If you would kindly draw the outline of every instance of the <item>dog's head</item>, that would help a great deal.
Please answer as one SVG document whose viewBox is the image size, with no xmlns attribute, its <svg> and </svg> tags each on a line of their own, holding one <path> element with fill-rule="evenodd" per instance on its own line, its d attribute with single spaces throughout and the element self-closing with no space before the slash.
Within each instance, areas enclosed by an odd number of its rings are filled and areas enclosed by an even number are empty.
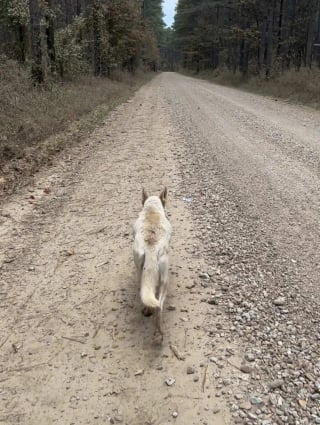
<svg viewBox="0 0 320 425">
<path fill-rule="evenodd" d="M 163 206 L 164 208 L 167 200 L 167 192 L 168 192 L 166 187 L 165 187 L 160 194 L 159 197 Z M 146 200 L 150 197 L 149 196 L 146 192 L 144 188 L 143 187 L 142 194 L 142 205 L 144 205 Z"/>
</svg>

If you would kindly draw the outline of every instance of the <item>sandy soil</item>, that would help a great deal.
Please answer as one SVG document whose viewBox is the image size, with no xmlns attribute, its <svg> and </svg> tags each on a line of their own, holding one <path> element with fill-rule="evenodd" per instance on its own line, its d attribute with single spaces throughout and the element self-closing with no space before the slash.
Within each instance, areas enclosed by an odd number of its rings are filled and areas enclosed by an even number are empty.
<svg viewBox="0 0 320 425">
<path fill-rule="evenodd" d="M 263 325 L 290 322 L 299 314 L 299 321 L 311 330 L 310 317 L 305 307 L 314 305 L 313 320 L 318 321 L 319 221 L 319 113 L 174 74 L 164 73 L 139 90 L 133 99 L 116 109 L 90 139 L 60 156 L 53 167 L 38 174 L 33 183 L 12 197 L 1 207 L 0 296 L 0 422 L 10 424 L 85 424 L 122 423 L 130 425 L 202 424 L 217 425 L 239 423 L 254 424 L 309 423 L 286 421 L 270 407 L 258 408 L 246 395 L 265 387 L 269 379 L 279 378 L 284 364 L 280 348 L 259 346 Z M 170 286 L 164 313 L 165 338 L 162 346 L 153 341 L 153 321 L 142 315 L 132 255 L 132 227 L 141 207 L 141 187 L 157 194 L 165 184 L 169 190 L 168 212 L 174 231 L 172 244 Z M 288 312 L 270 310 L 275 297 L 289 294 L 288 286 L 297 293 L 307 287 L 307 297 L 292 297 L 285 302 Z M 315 355 L 311 358 L 313 383 L 318 379 L 316 365 L 320 360 L 313 323 L 313 336 L 306 334 Z M 280 366 L 273 368 L 266 360 L 269 347 Z M 253 323 L 240 317 L 245 310 L 256 311 Z M 320 415 L 316 404 L 310 404 L 310 421 Z M 307 416 L 307 409 L 294 410 L 301 419 Z M 244 360 L 249 349 L 254 357 Z M 271 339 L 284 338 L 277 333 Z M 283 263 L 291 265 L 284 272 Z M 177 359 L 177 349 L 184 359 Z"/>
<path fill-rule="evenodd" d="M 213 351 L 206 327 L 207 304 L 201 304 L 201 295 L 193 288 L 203 263 L 201 256 L 195 254 L 191 216 L 182 199 L 179 174 L 174 157 L 179 150 L 179 140 L 169 122 L 165 105 L 157 80 L 140 90 L 133 100 L 120 107 L 108 117 L 104 127 L 98 130 L 87 143 L 60 160 L 56 167 L 42 173 L 31 187 L 16 196 L 2 208 L 1 223 L 2 266 L 1 289 L 1 421 L 7 423 L 40 424 L 82 424 L 123 422 L 132 425 L 178 423 L 185 424 L 208 423 L 214 409 L 217 424 L 229 423 L 223 402 L 216 400 L 211 388 L 214 380 L 214 364 L 207 369 L 207 359 Z M 164 314 L 165 339 L 162 347 L 153 342 L 153 319 L 142 316 L 132 256 L 132 225 L 141 207 L 141 185 L 156 194 L 166 184 L 169 189 L 169 212 L 174 230 L 170 289 L 166 305 L 173 307 Z M 185 360 L 177 360 L 169 346 L 170 342 L 185 356 Z M 223 355 L 233 345 L 223 342 L 218 352 Z M 176 380 L 170 387 L 164 381 L 170 377 Z M 204 392 L 202 386 L 205 370 L 207 375 Z M 194 367 L 194 373 L 187 374 L 187 366 Z M 172 413 L 177 411 L 178 417 L 174 419 Z"/>
</svg>

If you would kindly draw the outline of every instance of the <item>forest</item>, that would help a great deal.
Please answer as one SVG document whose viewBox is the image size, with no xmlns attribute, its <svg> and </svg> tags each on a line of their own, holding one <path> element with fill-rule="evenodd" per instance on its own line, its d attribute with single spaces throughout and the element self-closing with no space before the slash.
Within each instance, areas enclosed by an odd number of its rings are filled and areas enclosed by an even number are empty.
<svg viewBox="0 0 320 425">
<path fill-rule="evenodd" d="M 2 0 L 0 8 L 0 52 L 2 59 L 9 58 L 29 67 L 33 83 L 39 85 L 47 79 L 73 79 L 80 75 L 109 76 L 115 71 L 125 70 L 133 74 L 137 69 L 152 70 L 176 70 L 179 66 L 197 71 L 205 70 L 226 69 L 234 73 L 239 72 L 244 76 L 255 74 L 267 76 L 292 69 L 320 67 L 320 0 L 178 0 L 173 28 L 166 28 L 163 19 L 162 0 Z"/>
<path fill-rule="evenodd" d="M 181 55 L 181 62 L 184 68 L 192 69 L 198 72 L 202 70 L 223 68 L 234 73 L 239 72 L 243 75 L 254 74 L 262 75 L 268 78 L 274 73 L 280 73 L 293 68 L 298 71 L 303 68 L 320 67 L 320 0 L 179 0 L 174 25 L 174 43 L 176 51 Z"/>
<path fill-rule="evenodd" d="M 41 84 L 48 77 L 61 78 L 73 78 L 78 75 L 91 73 L 96 76 L 109 76 L 115 69 L 126 70 L 132 73 L 140 66 L 154 68 L 159 59 L 157 39 L 163 26 L 161 0 L 23 0 L 2 0 L 0 8 L 0 53 L 23 64 L 29 64 L 31 71 L 32 79 L 35 84 Z"/>
</svg>

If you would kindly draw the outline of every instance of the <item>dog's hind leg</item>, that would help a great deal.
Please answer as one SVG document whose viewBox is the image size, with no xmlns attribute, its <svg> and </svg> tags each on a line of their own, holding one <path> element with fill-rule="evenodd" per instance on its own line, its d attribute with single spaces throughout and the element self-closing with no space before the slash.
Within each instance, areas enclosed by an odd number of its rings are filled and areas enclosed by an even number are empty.
<svg viewBox="0 0 320 425">
<path fill-rule="evenodd" d="M 163 309 L 163 305 L 166 297 L 168 284 L 169 266 L 168 256 L 166 255 L 162 255 L 159 260 L 159 299 L 161 312 Z"/>
<path fill-rule="evenodd" d="M 145 260 L 145 254 L 143 250 L 141 249 L 134 249 L 133 253 L 134 257 L 134 261 L 137 271 L 138 278 L 138 282 L 140 285 L 142 272 Z"/>
<path fill-rule="evenodd" d="M 137 271 L 138 282 L 139 286 L 141 284 L 141 280 L 143 268 L 145 260 L 145 254 L 143 250 L 135 248 L 133 252 L 134 257 L 134 261 Z M 142 310 L 142 314 L 147 317 L 151 316 L 153 312 L 151 311 L 153 310 L 148 307 L 144 306 Z"/>
<path fill-rule="evenodd" d="M 168 279 L 169 267 L 168 258 L 166 254 L 162 255 L 159 259 L 159 296 L 160 308 L 157 312 L 156 319 L 156 328 L 159 332 L 163 339 L 162 319 L 162 315 L 163 305 L 166 297 L 168 284 Z"/>
</svg>

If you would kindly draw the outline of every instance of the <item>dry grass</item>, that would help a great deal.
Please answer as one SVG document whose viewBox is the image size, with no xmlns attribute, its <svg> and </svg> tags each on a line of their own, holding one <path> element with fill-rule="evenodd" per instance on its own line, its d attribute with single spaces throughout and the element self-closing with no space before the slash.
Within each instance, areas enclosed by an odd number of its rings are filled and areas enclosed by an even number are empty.
<svg viewBox="0 0 320 425">
<path fill-rule="evenodd" d="M 41 165 L 49 160 L 51 156 L 65 147 L 85 137 L 102 122 L 107 113 L 117 105 L 126 100 L 140 86 L 149 79 L 152 75 L 139 74 L 134 77 L 123 74 L 119 75 L 113 80 L 90 77 L 83 77 L 76 81 L 64 83 L 51 83 L 41 90 L 33 87 L 30 82 L 28 71 L 14 62 L 1 58 L 0 63 L 0 181 L 0 195 L 12 190 L 19 182 L 19 176 L 24 176 L 32 174 L 39 169 Z"/>
<path fill-rule="evenodd" d="M 316 68 L 312 70 L 303 69 L 299 72 L 291 70 L 273 77 L 268 80 L 257 76 L 245 78 L 238 73 L 234 74 L 230 72 L 218 70 L 219 71 L 202 72 L 196 76 L 219 84 L 237 87 L 252 92 L 275 97 L 284 99 L 296 103 L 301 103 L 316 108 L 320 108 L 320 70 Z"/>
</svg>

